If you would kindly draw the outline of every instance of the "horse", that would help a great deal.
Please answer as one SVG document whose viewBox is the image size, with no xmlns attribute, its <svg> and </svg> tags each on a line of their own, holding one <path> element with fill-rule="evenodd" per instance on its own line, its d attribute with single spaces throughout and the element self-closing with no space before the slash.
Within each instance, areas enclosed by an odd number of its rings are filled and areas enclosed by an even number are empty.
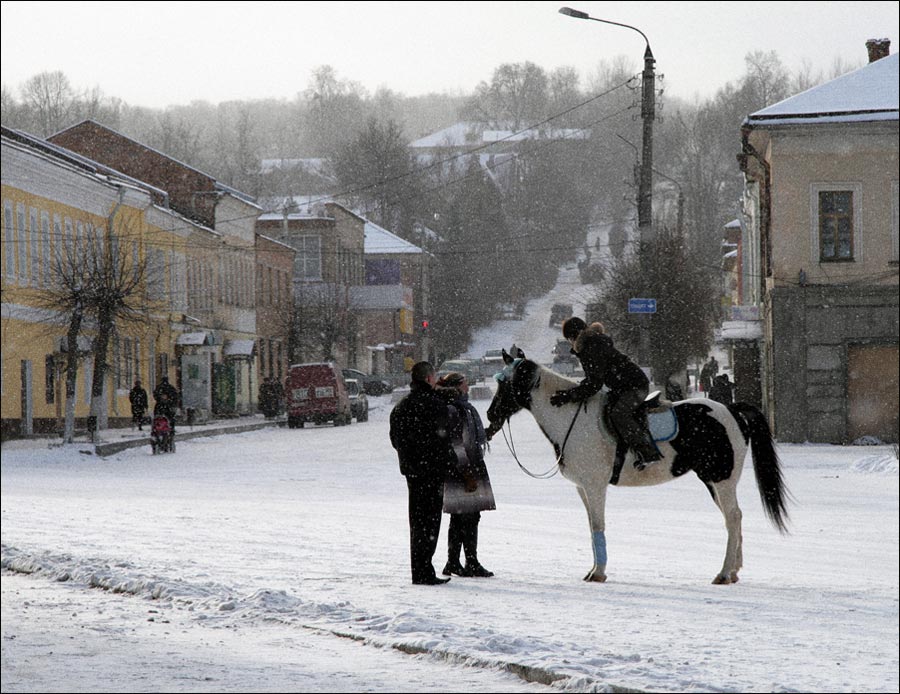
<svg viewBox="0 0 900 694">
<path fill-rule="evenodd" d="M 723 566 L 711 583 L 720 585 L 737 583 L 742 563 L 742 514 L 737 497 L 737 488 L 748 446 L 751 450 L 757 484 L 764 511 L 771 522 L 782 534 L 786 534 L 788 517 L 786 505 L 789 497 L 771 432 L 764 416 L 756 407 L 746 403 L 726 405 L 703 398 L 679 401 L 672 405 L 679 423 L 672 439 L 657 444 L 664 459 L 640 471 L 633 468 L 634 454 L 629 450 L 617 480 L 619 486 L 628 487 L 656 485 L 671 481 L 692 470 L 705 485 L 724 518 L 728 537 Z M 616 441 L 603 417 L 605 394 L 557 407 L 550 404 L 550 397 L 559 390 L 571 388 L 576 382 L 526 358 L 522 349 L 515 349 L 515 358 L 503 350 L 504 370 L 495 376 L 499 386 L 487 412 L 491 435 L 502 429 L 511 416 L 523 409 L 529 410 L 556 452 L 558 467 L 563 476 L 576 485 L 587 512 L 591 532 L 594 563 L 584 581 L 606 582 L 605 502 L 608 486 L 613 479 Z"/>
</svg>

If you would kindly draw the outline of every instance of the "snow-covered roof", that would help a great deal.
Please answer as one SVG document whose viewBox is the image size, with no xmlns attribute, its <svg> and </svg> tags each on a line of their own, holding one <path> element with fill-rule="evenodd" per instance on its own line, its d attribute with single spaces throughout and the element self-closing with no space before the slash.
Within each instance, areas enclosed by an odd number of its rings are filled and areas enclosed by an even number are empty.
<svg viewBox="0 0 900 694">
<path fill-rule="evenodd" d="M 364 254 L 422 254 L 422 249 L 375 224 L 366 220 L 364 227 L 365 238 L 364 243 Z"/>
<path fill-rule="evenodd" d="M 251 356 L 253 353 L 255 345 L 255 341 L 248 339 L 226 340 L 223 350 L 223 356 Z"/>
<path fill-rule="evenodd" d="M 895 53 L 865 66 L 859 69 L 760 110 L 750 115 L 746 122 L 750 125 L 768 125 L 898 120 L 900 109 L 900 91 L 898 87 L 900 55 Z"/>
<path fill-rule="evenodd" d="M 207 342 L 208 336 L 208 332 L 190 332 L 188 333 L 181 333 L 176 339 L 176 345 L 199 345 L 210 344 Z"/>
</svg>

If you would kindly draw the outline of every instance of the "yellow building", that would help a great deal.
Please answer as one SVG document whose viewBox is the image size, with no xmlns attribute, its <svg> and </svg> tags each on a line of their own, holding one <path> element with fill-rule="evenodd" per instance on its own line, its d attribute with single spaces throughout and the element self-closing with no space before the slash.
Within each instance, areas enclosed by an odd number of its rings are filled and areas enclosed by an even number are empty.
<svg viewBox="0 0 900 694">
<path fill-rule="evenodd" d="M 118 320 L 109 343 L 104 395 L 93 413 L 101 425 L 125 425 L 131 418 L 128 394 L 135 380 L 140 378 L 149 394 L 163 373 L 174 381 L 173 353 L 176 336 L 171 317 L 186 301 L 186 251 L 188 234 L 171 213 L 152 200 L 164 193 L 45 141 L 4 127 L 2 131 L 2 272 L 2 438 L 62 431 L 65 414 L 65 368 L 68 348 L 66 334 L 72 312 L 59 304 L 61 276 L 99 248 L 105 256 L 118 258 L 126 272 L 142 267 L 141 279 L 129 302 L 133 309 L 129 321 Z M 96 326 L 86 317 L 77 342 L 78 368 L 74 402 L 75 428 L 84 430 L 89 419 L 94 357 L 92 346 Z"/>
</svg>

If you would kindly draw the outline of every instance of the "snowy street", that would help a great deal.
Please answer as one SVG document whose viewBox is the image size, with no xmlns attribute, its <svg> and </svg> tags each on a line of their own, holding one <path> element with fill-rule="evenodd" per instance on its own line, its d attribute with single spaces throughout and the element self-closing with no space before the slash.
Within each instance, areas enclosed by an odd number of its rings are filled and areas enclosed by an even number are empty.
<svg viewBox="0 0 900 694">
<path fill-rule="evenodd" d="M 574 691 L 613 691 L 615 687 L 660 691 L 897 691 L 898 681 L 898 467 L 892 447 L 781 446 L 787 484 L 797 501 L 790 508 L 793 533 L 784 538 L 764 519 L 749 463 L 741 482 L 745 565 L 737 586 L 710 585 L 724 554 L 724 525 L 706 491 L 693 475 L 653 489 L 611 489 L 608 502 L 609 583 L 592 585 L 580 581 L 592 562 L 586 515 L 573 485 L 561 478 L 534 480 L 520 471 L 499 435 L 487 459 L 499 508 L 482 516 L 479 557 L 497 576 L 489 579 L 454 578 L 447 586 L 412 586 L 409 581 L 406 488 L 387 436 L 390 397 L 374 398 L 370 422 L 337 428 L 276 429 L 183 442 L 173 456 L 152 456 L 145 446 L 102 459 L 67 448 L 4 448 L 2 464 L 3 622 L 2 691 L 250 691 L 545 691 L 500 667 Z M 552 451 L 527 412 L 512 419 L 512 435 L 523 464 L 538 473 L 552 466 Z M 435 564 L 440 571 L 446 552 L 446 516 Z"/>
</svg>

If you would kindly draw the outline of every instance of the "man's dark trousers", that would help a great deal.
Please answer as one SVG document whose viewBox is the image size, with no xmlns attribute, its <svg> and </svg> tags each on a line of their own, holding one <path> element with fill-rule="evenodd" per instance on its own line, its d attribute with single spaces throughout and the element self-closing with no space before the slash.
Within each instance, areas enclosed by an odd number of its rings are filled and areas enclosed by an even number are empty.
<svg viewBox="0 0 900 694">
<path fill-rule="evenodd" d="M 443 478 L 406 476 L 409 493 L 408 509 L 410 532 L 410 554 L 412 578 L 413 582 L 426 581 L 436 576 L 432 561 L 437 547 L 442 515 L 443 497 Z"/>
</svg>

